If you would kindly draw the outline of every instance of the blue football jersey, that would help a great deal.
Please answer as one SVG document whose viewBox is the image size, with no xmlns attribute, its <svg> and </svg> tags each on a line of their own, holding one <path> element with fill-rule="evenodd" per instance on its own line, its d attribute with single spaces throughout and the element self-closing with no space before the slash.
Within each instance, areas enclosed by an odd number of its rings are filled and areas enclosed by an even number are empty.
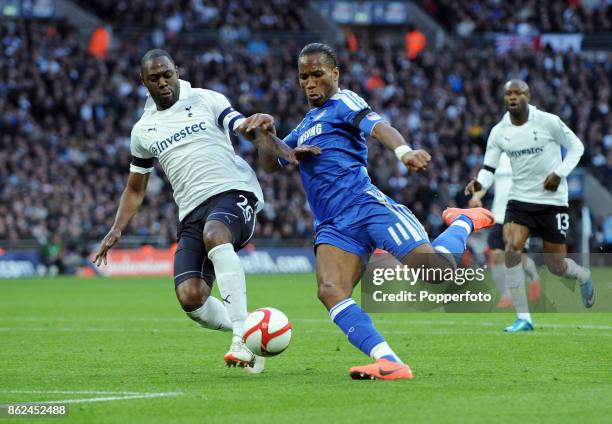
<svg viewBox="0 0 612 424">
<path fill-rule="evenodd" d="M 300 162 L 299 169 L 310 207 L 313 212 L 316 225 L 330 222 L 347 208 L 355 205 L 355 199 L 372 186 L 367 170 L 368 149 L 363 133 L 371 134 L 375 125 L 384 120 L 381 116 L 371 110 L 367 103 L 358 95 L 348 90 L 340 90 L 321 107 L 311 109 L 302 121 L 283 141 L 292 148 L 302 145 L 311 145 L 320 147 L 323 152 L 319 155 L 310 155 Z"/>
</svg>

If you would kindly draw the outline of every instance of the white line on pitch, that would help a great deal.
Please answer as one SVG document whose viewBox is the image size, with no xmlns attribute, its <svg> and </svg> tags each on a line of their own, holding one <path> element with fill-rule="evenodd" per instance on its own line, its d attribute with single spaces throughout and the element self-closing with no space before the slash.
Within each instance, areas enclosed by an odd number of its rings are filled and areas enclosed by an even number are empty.
<svg viewBox="0 0 612 424">
<path fill-rule="evenodd" d="M 0 393 L 23 394 L 84 394 L 107 395 L 136 395 L 149 394 L 147 393 L 140 392 L 122 391 L 107 391 L 85 390 L 0 390 Z"/>
<path fill-rule="evenodd" d="M 85 328 L 65 327 L 60 327 L 56 328 L 50 327 L 0 327 L 0 331 L 6 332 L 11 331 L 23 331 L 46 332 L 54 333 L 55 332 L 117 332 L 121 333 L 130 332 L 137 332 L 141 333 L 145 332 L 154 333 L 183 333 L 192 332 L 194 329 L 182 328 L 167 328 L 163 329 L 151 328 L 107 328 L 89 327 Z M 198 327 L 194 327 L 197 331 Z"/>
<path fill-rule="evenodd" d="M 166 318 L 152 317 L 136 317 L 124 318 L 102 317 L 78 317 L 79 322 L 97 322 L 101 321 L 116 322 L 153 322 L 160 323 L 185 322 L 186 318 L 184 317 L 170 317 Z M 0 322 L 40 322 L 40 318 L 34 317 L 0 317 Z M 76 318 L 58 317 L 53 317 L 51 321 L 47 321 L 52 323 L 67 322 L 74 322 Z"/>
<path fill-rule="evenodd" d="M 81 403 L 98 402 L 124 400 L 166 397 L 177 396 L 183 394 L 182 392 L 169 392 L 153 393 L 131 392 L 105 391 L 97 391 L 83 390 L 79 391 L 63 390 L 0 390 L 0 393 L 11 394 L 66 394 L 101 395 L 105 394 L 114 396 L 96 397 L 92 398 L 66 399 L 61 400 L 37 401 L 37 403 L 49 404 L 64 403 Z"/>
<path fill-rule="evenodd" d="M 93 398 L 73 399 L 54 400 L 50 401 L 36 402 L 39 403 L 47 404 L 68 403 L 85 403 L 96 402 L 115 401 L 137 399 L 166 397 L 177 396 L 183 393 L 178 392 L 166 392 L 164 393 L 144 393 L 131 395 L 117 396 L 97 397 Z"/>
</svg>

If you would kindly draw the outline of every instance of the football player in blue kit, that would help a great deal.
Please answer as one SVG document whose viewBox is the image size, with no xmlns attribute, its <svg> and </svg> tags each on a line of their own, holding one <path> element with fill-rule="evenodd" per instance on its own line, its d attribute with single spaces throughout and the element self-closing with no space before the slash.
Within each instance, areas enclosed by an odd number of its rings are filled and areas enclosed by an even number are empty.
<svg viewBox="0 0 612 424">
<path fill-rule="evenodd" d="M 454 268 L 465 249 L 470 232 L 495 225 L 494 216 L 484 208 L 463 209 L 451 208 L 443 211 L 443 218 L 449 227 L 430 244 L 426 231 L 408 208 L 395 202 L 373 185 L 367 172 L 368 150 L 364 134 L 368 134 L 395 152 L 399 160 L 413 172 L 425 170 L 432 157 L 423 150 L 412 150 L 398 131 L 369 107 L 365 101 L 352 91 L 339 89 L 339 70 L 334 50 L 325 44 L 313 43 L 304 47 L 298 58 L 299 81 L 311 108 L 302 121 L 283 141 L 294 149 L 304 187 L 315 221 L 316 273 L 319 299 L 326 307 L 332 320 L 347 335 L 349 342 L 376 361 L 364 366 L 352 367 L 348 374 L 354 379 L 411 379 L 412 371 L 391 348 L 374 326 L 368 314 L 363 311 L 351 296 L 374 249 L 383 248 L 408 267 Z M 246 119 L 241 128 L 249 132 L 259 127 L 269 131 L 257 131 L 258 136 L 274 137 L 274 128 L 266 118 L 256 114 Z M 260 163 L 267 172 L 280 170 L 287 162 L 260 151 Z"/>
</svg>

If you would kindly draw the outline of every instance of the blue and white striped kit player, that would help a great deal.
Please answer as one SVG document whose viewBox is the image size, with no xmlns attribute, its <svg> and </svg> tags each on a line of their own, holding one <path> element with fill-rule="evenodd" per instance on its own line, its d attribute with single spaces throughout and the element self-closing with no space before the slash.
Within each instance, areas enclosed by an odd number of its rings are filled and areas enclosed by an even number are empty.
<svg viewBox="0 0 612 424">
<path fill-rule="evenodd" d="M 313 145 L 322 148 L 322 154 L 305 156 L 299 163 L 299 169 L 310 207 L 315 217 L 315 250 L 318 245 L 329 244 L 359 257 L 364 267 L 375 248 L 385 249 L 402 262 L 417 246 L 429 243 L 429 238 L 424 228 L 410 210 L 384 194 L 372 183 L 367 171 L 368 150 L 364 134 L 371 134 L 374 127 L 385 120 L 371 109 L 361 97 L 349 90 L 340 90 L 320 107 L 311 109 L 302 121 L 283 141 L 293 148 L 304 145 Z M 342 330 L 355 347 L 385 366 L 384 359 L 402 365 L 403 369 L 409 369 L 392 350 L 374 326 L 368 314 L 363 311 L 352 298 L 347 297 L 329 309 L 330 317 Z M 474 223 L 466 216 L 460 215 L 446 221 L 451 225 L 431 243 L 436 252 L 452 255 L 455 261 L 459 260 L 465 249 L 468 236 L 474 229 Z M 352 378 L 384 378 L 367 368 L 353 367 L 350 373 Z M 495 222 L 490 214 L 490 226 Z M 279 159 L 281 166 L 287 165 Z"/>
<path fill-rule="evenodd" d="M 293 148 L 304 144 L 320 146 L 324 153 L 305 157 L 300 163 L 299 169 L 310 207 L 315 217 L 315 246 L 325 243 L 333 245 L 360 257 L 363 264 L 367 264 L 370 256 L 375 248 L 384 249 L 400 260 L 421 244 L 429 243 L 429 238 L 424 228 L 410 210 L 384 194 L 372 183 L 367 171 L 368 149 L 364 135 L 371 133 L 375 125 L 386 120 L 373 111 L 363 99 L 350 90 L 340 90 L 321 107 L 311 109 L 302 121 L 283 141 Z M 471 232 L 470 223 L 460 221 L 457 225 L 464 225 L 466 234 Z M 449 251 L 463 253 L 465 245 L 462 241 L 458 247 Z M 450 252 L 441 245 L 440 251 Z"/>
<path fill-rule="evenodd" d="M 369 315 L 350 297 L 375 247 L 385 249 L 406 265 L 413 267 L 425 265 L 447 269 L 452 268 L 465 249 L 467 238 L 471 232 L 494 224 L 494 216 L 482 208 L 467 210 L 451 208 L 444 211 L 443 218 L 449 227 L 430 244 L 425 230 L 409 209 L 383 194 L 372 182 L 367 171 L 368 150 L 365 138 L 367 134 L 394 151 L 397 158 L 407 167 L 417 172 L 423 171 L 432 157 L 423 150 L 411 150 L 400 133 L 369 107 L 361 97 L 349 90 L 341 90 L 338 86 L 340 72 L 335 52 L 326 44 L 312 43 L 303 48 L 298 58 L 299 81 L 311 108 L 302 121 L 283 141 L 293 149 L 309 204 L 314 216 L 318 297 L 327 309 L 333 322 L 343 331 L 351 344 L 377 362 L 351 368 L 348 373 L 352 379 L 412 379 L 412 371 L 391 348 L 375 327 Z M 265 169 L 271 171 L 278 170 L 287 163 L 265 154 L 259 159 Z M 254 128 L 260 125 L 256 115 L 246 119 L 244 124 Z M 415 255 L 423 252 L 430 255 Z"/>
<path fill-rule="evenodd" d="M 364 133 L 370 134 L 375 125 L 384 120 L 380 115 L 372 111 L 364 100 L 352 91 L 340 90 L 321 107 L 311 109 L 302 121 L 284 140 L 292 148 L 305 144 L 320 146 L 324 154 L 304 158 L 300 163 L 300 172 L 311 210 L 314 214 L 316 231 L 315 246 L 324 243 L 331 244 L 360 257 L 364 265 L 375 248 L 382 248 L 400 259 L 418 246 L 429 241 L 426 231 L 409 209 L 385 195 L 372 183 L 367 171 L 368 150 Z"/>
</svg>

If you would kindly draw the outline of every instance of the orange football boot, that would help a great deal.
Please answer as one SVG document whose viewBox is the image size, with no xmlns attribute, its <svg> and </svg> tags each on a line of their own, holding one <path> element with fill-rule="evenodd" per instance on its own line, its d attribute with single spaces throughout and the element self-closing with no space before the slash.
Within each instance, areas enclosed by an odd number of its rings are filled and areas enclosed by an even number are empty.
<svg viewBox="0 0 612 424">
<path fill-rule="evenodd" d="M 482 207 L 475 208 L 469 208 L 465 209 L 457 208 L 448 208 L 443 211 L 442 216 L 445 223 L 449 225 L 461 215 L 465 216 L 471 220 L 473 224 L 473 231 L 476 231 L 493 226 L 495 223 L 495 218 L 492 212 Z"/>
<path fill-rule="evenodd" d="M 359 380 L 378 380 L 412 379 L 413 375 L 409 366 L 401 364 L 382 358 L 374 363 L 362 366 L 350 367 L 349 374 L 352 379 Z"/>
<path fill-rule="evenodd" d="M 537 302 L 539 300 L 541 289 L 541 284 L 539 279 L 533 279 L 529 284 L 529 301 L 533 303 Z"/>
<path fill-rule="evenodd" d="M 502 308 L 503 309 L 511 307 L 513 305 L 511 297 L 507 296 L 502 296 L 499 301 L 497 305 L 498 308 Z"/>
</svg>

